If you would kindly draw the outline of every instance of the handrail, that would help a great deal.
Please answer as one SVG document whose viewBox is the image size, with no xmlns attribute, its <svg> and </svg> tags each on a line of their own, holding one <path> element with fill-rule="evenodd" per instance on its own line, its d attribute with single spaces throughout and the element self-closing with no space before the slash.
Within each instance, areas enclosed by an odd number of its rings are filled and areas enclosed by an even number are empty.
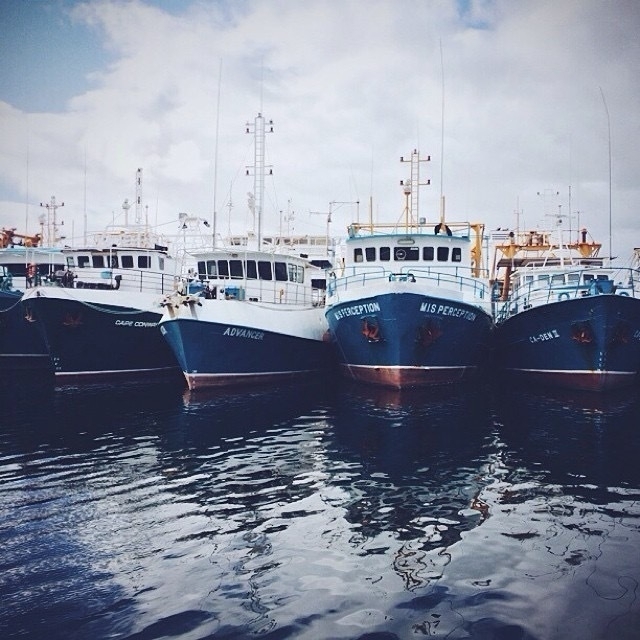
<svg viewBox="0 0 640 640">
<path fill-rule="evenodd" d="M 560 294 L 567 294 L 567 299 L 586 297 L 594 295 L 592 291 L 593 283 L 599 284 L 605 280 L 594 278 L 586 282 L 582 279 L 574 283 L 555 283 L 550 280 L 535 280 L 523 283 L 514 288 L 509 298 L 505 301 L 498 303 L 495 315 L 496 322 L 501 322 L 521 311 L 536 306 L 558 302 Z M 618 295 L 628 295 L 632 297 L 640 297 L 640 271 L 626 267 L 618 267 L 603 269 L 616 275 L 616 279 L 609 278 L 608 281 L 614 282 L 615 289 L 611 294 Z M 584 274 L 585 270 L 562 271 L 563 275 L 572 274 Z"/>
<path fill-rule="evenodd" d="M 201 283 L 205 287 L 216 289 L 223 299 L 232 300 L 254 300 L 262 302 L 307 306 L 318 306 L 319 300 L 323 299 L 324 291 L 318 288 L 311 287 L 309 283 L 277 280 L 250 279 L 226 277 L 207 280 Z M 215 299 L 220 299 L 217 294 Z"/>
<path fill-rule="evenodd" d="M 451 285 L 461 291 L 471 292 L 474 297 L 482 299 L 489 296 L 489 286 L 488 281 L 480 280 L 471 276 L 461 275 L 458 270 L 467 270 L 471 273 L 471 268 L 457 267 L 450 271 L 438 271 L 434 269 L 421 267 L 403 267 L 399 271 L 391 271 L 378 266 L 367 270 L 360 270 L 350 274 L 329 278 L 327 289 L 328 294 L 332 295 L 339 290 L 344 291 L 351 287 L 360 286 L 379 280 L 387 280 L 391 281 L 404 279 L 413 282 L 424 280 L 431 281 L 436 287 L 444 284 Z"/>
</svg>

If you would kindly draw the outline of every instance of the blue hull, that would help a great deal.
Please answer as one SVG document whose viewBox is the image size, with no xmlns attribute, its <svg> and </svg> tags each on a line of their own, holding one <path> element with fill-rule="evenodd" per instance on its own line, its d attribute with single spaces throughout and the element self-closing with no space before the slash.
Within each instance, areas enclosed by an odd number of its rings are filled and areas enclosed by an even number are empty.
<svg viewBox="0 0 640 640">
<path fill-rule="evenodd" d="M 22 297 L 22 291 L 0 291 L 0 369 L 6 370 L 21 369 L 42 369 L 51 372 L 51 360 L 45 343 L 32 317 L 27 317 L 20 301 Z"/>
<path fill-rule="evenodd" d="M 70 300 L 40 297 L 23 302 L 25 312 L 34 316 L 48 348 L 57 380 L 67 382 L 95 382 L 116 379 L 146 380 L 167 373 L 179 373 L 176 360 L 161 334 L 158 325 L 161 314 L 104 305 L 99 307 Z"/>
<path fill-rule="evenodd" d="M 497 326 L 495 334 L 495 360 L 499 369 L 537 381 L 575 389 L 602 390 L 630 385 L 636 381 L 640 363 L 640 299 L 613 294 L 588 296 L 533 308 L 513 316 Z"/>
<path fill-rule="evenodd" d="M 326 316 L 332 337 L 336 345 L 338 359 L 347 375 L 359 381 L 399 388 L 420 387 L 457 382 L 477 371 L 484 363 L 488 352 L 492 327 L 492 318 L 474 306 L 459 302 L 451 302 L 434 297 L 409 293 L 391 293 L 335 305 L 327 309 Z"/>
<path fill-rule="evenodd" d="M 325 341 L 304 339 L 274 332 L 245 329 L 235 326 L 233 335 L 229 335 L 229 325 L 175 318 L 161 323 L 161 331 L 176 357 L 191 390 L 214 387 L 258 383 L 294 377 L 328 370 L 330 363 L 330 347 Z"/>
</svg>

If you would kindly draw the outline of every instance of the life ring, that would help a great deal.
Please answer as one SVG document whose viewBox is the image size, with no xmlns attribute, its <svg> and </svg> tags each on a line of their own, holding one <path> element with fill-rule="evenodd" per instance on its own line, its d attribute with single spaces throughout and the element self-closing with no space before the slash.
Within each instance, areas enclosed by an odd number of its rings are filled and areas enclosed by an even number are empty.
<svg viewBox="0 0 640 640">
<path fill-rule="evenodd" d="M 620 290 L 619 295 L 623 296 L 627 296 L 628 298 L 629 294 L 629 293 L 625 291 L 621 291 Z"/>
<path fill-rule="evenodd" d="M 395 258 L 397 260 L 404 260 L 406 256 L 406 253 L 404 249 L 399 249 L 396 251 Z"/>
<path fill-rule="evenodd" d="M 570 296 L 569 297 L 569 293 L 565 292 L 561 292 L 563 293 L 558 294 L 558 301 L 560 301 L 569 300 Z"/>
</svg>

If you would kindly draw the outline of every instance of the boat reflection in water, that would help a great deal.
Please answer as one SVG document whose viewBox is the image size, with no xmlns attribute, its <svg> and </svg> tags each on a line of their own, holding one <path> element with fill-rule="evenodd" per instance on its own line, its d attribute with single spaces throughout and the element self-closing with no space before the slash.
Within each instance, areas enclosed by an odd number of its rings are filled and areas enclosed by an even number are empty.
<svg viewBox="0 0 640 640">
<path fill-rule="evenodd" d="M 503 539 L 501 552 L 508 558 L 499 574 L 504 585 L 520 581 L 519 590 L 525 587 L 530 609 L 529 624 L 542 638 L 636 638 L 640 613 L 637 603 L 637 591 L 640 578 L 640 530 L 637 505 L 640 498 L 640 433 L 637 428 L 640 416 L 640 404 L 635 390 L 604 394 L 577 392 L 532 392 L 516 386 L 501 389 L 500 399 L 494 403 L 502 443 L 500 483 L 496 486 L 486 533 L 492 540 Z M 493 579 L 493 587 L 500 587 L 499 581 Z"/>
<path fill-rule="evenodd" d="M 638 401 L 632 396 L 551 396 L 502 387 L 498 391 L 460 387 L 401 391 L 357 385 L 326 388 L 319 382 L 284 386 L 187 392 L 172 384 L 45 390 L 0 385 L 5 410 L 0 426 L 0 510 L 3 514 L 0 626 L 11 637 L 47 638 L 166 637 L 334 639 L 440 637 L 545 640 L 637 638 L 640 616 L 637 594 L 640 577 L 638 506 L 640 499 Z"/>
<path fill-rule="evenodd" d="M 315 386 L 237 393 L 185 393 L 185 411 L 179 417 L 185 428 L 171 429 L 172 440 L 163 443 L 164 473 L 172 477 L 173 490 L 199 503 L 207 521 L 193 524 L 192 534 L 216 550 L 209 560 L 218 587 L 208 595 L 211 604 L 235 630 L 267 631 L 283 625 L 299 626 L 315 618 L 308 637 L 356 637 L 363 627 L 396 628 L 400 638 L 411 628 L 404 612 L 395 623 L 384 611 L 397 599 L 402 607 L 408 593 L 418 593 L 440 581 L 451 558 L 450 548 L 461 541 L 465 533 L 483 524 L 489 513 L 481 495 L 485 486 L 493 482 L 488 396 L 454 389 L 404 391 L 378 388 L 368 391 L 358 385 L 323 392 Z M 232 595 L 250 591 L 253 611 L 260 613 L 250 622 L 243 603 Z"/>
<path fill-rule="evenodd" d="M 182 394 L 183 410 L 176 416 L 178 423 L 168 433 L 179 439 L 190 438 L 194 446 L 203 451 L 214 445 L 223 447 L 233 439 L 245 444 L 254 438 L 269 439 L 269 434 L 275 434 L 280 429 L 290 429 L 307 419 L 311 422 L 318 419 L 317 414 L 328 400 L 328 390 L 317 382 L 306 380 L 298 383 L 293 382 L 285 386 L 272 386 L 260 384 L 240 387 L 233 390 L 226 388 L 206 388 L 195 391 L 185 389 Z M 176 449 L 182 446 L 182 442 L 170 443 Z"/>
<path fill-rule="evenodd" d="M 637 462 L 640 451 L 640 436 L 636 427 L 640 417 L 640 406 L 636 389 L 623 389 L 603 394 L 579 391 L 557 390 L 527 390 L 521 385 L 509 385 L 494 404 L 497 417 L 502 426 L 502 433 L 511 455 L 522 456 L 527 467 L 545 475 L 547 481 L 572 485 L 572 490 L 584 485 L 622 486 L 628 483 L 637 483 L 640 479 L 640 466 Z"/>
<path fill-rule="evenodd" d="M 407 590 L 422 587 L 439 578 L 450 559 L 448 548 L 460 540 L 464 533 L 482 524 L 488 516 L 488 508 L 482 497 L 483 488 L 491 481 L 491 431 L 488 426 L 489 408 L 487 394 L 467 386 L 415 390 L 366 389 L 354 385 L 337 398 L 333 441 L 327 452 L 343 470 L 335 469 L 332 475 L 347 494 L 345 518 L 353 528 L 352 542 L 365 554 L 387 554 L 392 556 L 394 569 L 404 580 Z"/>
</svg>

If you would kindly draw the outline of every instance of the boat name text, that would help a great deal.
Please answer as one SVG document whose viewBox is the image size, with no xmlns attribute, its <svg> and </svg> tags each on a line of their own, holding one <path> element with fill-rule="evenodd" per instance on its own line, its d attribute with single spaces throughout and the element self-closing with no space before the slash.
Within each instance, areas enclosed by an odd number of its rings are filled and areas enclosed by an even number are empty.
<svg viewBox="0 0 640 640">
<path fill-rule="evenodd" d="M 372 313 L 381 311 L 380 306 L 376 301 L 371 303 L 368 303 L 346 307 L 335 312 L 334 313 L 334 319 L 339 320 L 347 316 L 359 316 L 365 313 Z"/>
<path fill-rule="evenodd" d="M 232 337 L 247 338 L 255 340 L 263 340 L 265 335 L 263 331 L 234 327 L 227 327 L 222 335 Z"/>
<path fill-rule="evenodd" d="M 127 320 L 115 320 L 115 326 L 125 326 L 129 327 L 142 328 L 157 327 L 158 323 L 156 322 L 150 322 Z"/>
<path fill-rule="evenodd" d="M 433 303 L 423 302 L 420 307 L 421 312 L 445 316 L 458 317 L 466 320 L 472 322 L 476 320 L 477 315 L 470 311 L 457 307 Z"/>
<path fill-rule="evenodd" d="M 534 344 L 558 338 L 560 337 L 560 335 L 556 328 L 551 330 L 537 335 L 529 336 L 529 341 Z"/>
</svg>

